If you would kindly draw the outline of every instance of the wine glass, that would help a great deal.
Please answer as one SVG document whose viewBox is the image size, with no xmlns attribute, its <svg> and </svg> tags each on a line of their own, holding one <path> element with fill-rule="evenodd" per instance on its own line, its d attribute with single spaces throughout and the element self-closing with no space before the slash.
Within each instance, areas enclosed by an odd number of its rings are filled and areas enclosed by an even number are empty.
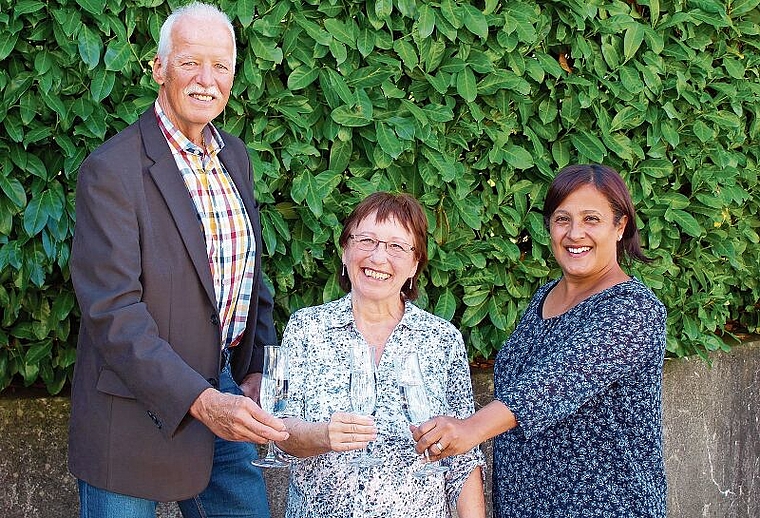
<svg viewBox="0 0 760 518">
<path fill-rule="evenodd" d="M 375 347 L 356 346 L 352 348 L 351 353 L 350 396 L 352 409 L 355 413 L 368 416 L 374 413 L 376 405 L 375 352 Z M 381 459 L 368 455 L 368 449 L 366 445 L 361 454 L 349 461 L 352 464 L 362 467 L 369 467 L 382 463 Z"/>
<path fill-rule="evenodd" d="M 409 423 L 418 426 L 432 417 L 431 407 L 428 396 L 417 353 L 412 351 L 398 362 L 397 369 L 397 382 L 400 393 L 403 413 Z M 447 471 L 447 467 L 438 462 L 431 462 L 428 457 L 427 449 L 423 454 L 426 463 L 413 474 L 417 478 L 424 478 L 430 475 L 443 473 Z"/>
<path fill-rule="evenodd" d="M 285 410 L 288 398 L 288 373 L 289 369 L 288 348 L 277 345 L 264 345 L 264 362 L 260 394 L 260 400 L 261 408 L 268 413 L 280 417 Z M 279 467 L 287 467 L 289 463 L 281 459 L 275 454 L 273 441 L 268 441 L 266 457 L 251 460 L 253 465 L 264 468 Z"/>
</svg>

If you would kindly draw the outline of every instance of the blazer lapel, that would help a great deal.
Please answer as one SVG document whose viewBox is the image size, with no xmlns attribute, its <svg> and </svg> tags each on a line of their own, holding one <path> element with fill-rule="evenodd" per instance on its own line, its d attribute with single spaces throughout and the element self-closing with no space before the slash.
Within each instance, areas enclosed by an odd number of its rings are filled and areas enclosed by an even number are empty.
<svg viewBox="0 0 760 518">
<path fill-rule="evenodd" d="M 213 282 L 207 256 L 205 238 L 194 205 L 176 165 L 174 158 L 158 125 L 153 107 L 142 115 L 139 122 L 146 154 L 155 163 L 148 167 L 148 171 L 163 197 L 176 225 L 192 263 L 210 300 L 216 305 L 216 299 Z"/>
</svg>

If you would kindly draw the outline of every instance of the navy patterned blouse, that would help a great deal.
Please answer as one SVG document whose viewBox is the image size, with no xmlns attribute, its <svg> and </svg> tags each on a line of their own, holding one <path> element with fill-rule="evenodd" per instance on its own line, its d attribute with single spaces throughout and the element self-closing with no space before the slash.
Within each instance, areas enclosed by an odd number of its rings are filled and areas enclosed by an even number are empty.
<svg viewBox="0 0 760 518">
<path fill-rule="evenodd" d="M 666 311 L 663 305 L 643 283 L 634 278 L 590 297 L 561 315 L 547 319 L 541 318 L 544 299 L 558 281 L 552 281 L 537 291 L 513 334 L 498 353 L 494 369 L 495 397 L 512 410 L 518 421 L 518 427 L 494 439 L 493 501 L 495 518 L 598 517 L 622 518 L 645 517 L 665 518 L 666 482 L 662 449 L 662 370 L 665 342 Z"/>
<path fill-rule="evenodd" d="M 378 393 L 375 421 L 379 438 L 369 445 L 369 453 L 384 460 L 378 467 L 358 468 L 348 462 L 358 452 L 330 452 L 294 461 L 291 467 L 286 518 L 443 518 L 449 516 L 450 507 L 455 505 L 465 481 L 476 467 L 485 465 L 484 457 L 478 446 L 470 452 L 445 460 L 451 469 L 444 475 L 432 475 L 420 481 L 412 475 L 422 465 L 402 410 L 396 379 L 395 362 L 409 352 L 416 350 L 434 415 L 449 415 L 464 418 L 474 413 L 474 400 L 466 351 L 460 332 L 449 322 L 406 302 L 404 314 L 386 342 L 376 373 Z M 284 332 L 282 343 L 291 349 L 290 360 L 289 396 L 305 402 L 304 414 L 307 421 L 326 422 L 337 411 L 351 411 L 349 386 L 350 376 L 350 352 L 353 344 L 366 342 L 355 326 L 350 294 L 338 300 L 297 311 L 291 317 Z"/>
</svg>

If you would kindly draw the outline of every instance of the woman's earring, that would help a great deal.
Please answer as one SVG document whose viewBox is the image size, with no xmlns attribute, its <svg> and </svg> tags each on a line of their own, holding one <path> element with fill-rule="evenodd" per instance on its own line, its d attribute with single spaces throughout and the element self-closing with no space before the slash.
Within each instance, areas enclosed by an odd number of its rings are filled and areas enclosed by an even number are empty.
<svg viewBox="0 0 760 518">
<path fill-rule="evenodd" d="M 413 288 L 413 277 L 410 277 L 409 280 L 409 290 L 411 291 Z"/>
<path fill-rule="evenodd" d="M 345 264 L 342 264 L 342 267 L 341 276 L 345 276 L 346 274 L 346 268 Z"/>
</svg>

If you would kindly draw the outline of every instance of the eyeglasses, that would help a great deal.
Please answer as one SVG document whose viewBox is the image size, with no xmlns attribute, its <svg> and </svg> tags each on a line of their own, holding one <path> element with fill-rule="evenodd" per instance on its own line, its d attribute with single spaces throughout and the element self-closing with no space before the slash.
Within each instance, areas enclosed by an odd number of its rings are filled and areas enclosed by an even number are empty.
<svg viewBox="0 0 760 518">
<path fill-rule="evenodd" d="M 380 243 L 383 243 L 388 254 L 395 257 L 405 257 L 412 252 L 415 251 L 415 247 L 406 243 L 397 241 L 384 241 L 376 239 L 366 235 L 352 235 L 354 234 L 348 236 L 360 250 L 367 251 L 374 251 L 378 247 Z"/>
</svg>

